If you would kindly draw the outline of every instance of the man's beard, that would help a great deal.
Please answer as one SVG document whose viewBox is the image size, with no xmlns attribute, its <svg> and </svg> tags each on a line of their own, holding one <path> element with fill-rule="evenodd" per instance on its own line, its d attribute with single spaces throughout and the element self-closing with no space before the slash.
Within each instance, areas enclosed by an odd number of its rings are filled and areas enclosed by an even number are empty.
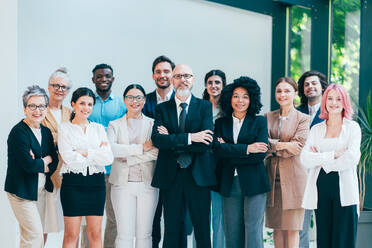
<svg viewBox="0 0 372 248">
<path fill-rule="evenodd" d="M 168 80 L 166 85 L 162 85 L 156 82 L 157 87 L 161 89 L 165 89 L 169 87 L 170 86 L 170 82 Z"/>
<path fill-rule="evenodd" d="M 106 93 L 110 91 L 112 86 L 112 85 L 113 84 L 109 85 L 110 86 L 105 89 L 103 89 L 96 87 L 96 91 L 99 92 Z"/>
<path fill-rule="evenodd" d="M 183 98 L 184 98 L 188 97 L 191 93 L 191 90 L 188 88 L 184 88 L 186 89 L 177 89 L 176 94 L 177 92 L 177 95 Z"/>
</svg>

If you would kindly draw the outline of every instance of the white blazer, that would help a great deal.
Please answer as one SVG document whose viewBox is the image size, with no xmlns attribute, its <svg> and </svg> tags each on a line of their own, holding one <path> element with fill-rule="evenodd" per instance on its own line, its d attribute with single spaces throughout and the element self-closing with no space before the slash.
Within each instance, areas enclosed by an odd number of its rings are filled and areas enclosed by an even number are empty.
<svg viewBox="0 0 372 248">
<path fill-rule="evenodd" d="M 334 171 L 337 171 L 339 175 L 339 183 L 341 206 L 359 205 L 359 195 L 357 171 L 357 166 L 360 156 L 361 130 L 357 122 L 344 118 L 341 132 L 339 136 L 338 143 L 332 152 L 318 152 L 314 153 L 309 148 L 313 146 L 319 149 L 318 145 L 325 136 L 326 132 L 326 122 L 324 121 L 318 124 L 314 125 L 311 129 L 305 146 L 302 150 L 300 157 L 301 162 L 303 166 L 309 169 L 309 174 L 305 190 L 302 207 L 306 209 L 317 209 L 318 194 L 316 185 L 318 176 L 321 168 L 327 173 Z M 347 150 L 343 155 L 336 159 L 334 159 L 334 152 L 347 146 Z"/>
<path fill-rule="evenodd" d="M 141 144 L 129 144 L 127 116 L 125 114 L 123 117 L 110 122 L 107 130 L 107 134 L 114 157 L 114 161 L 112 165 L 109 178 L 109 182 L 114 185 L 124 185 L 128 183 L 129 167 L 140 164 L 141 166 L 143 183 L 151 184 L 154 169 L 154 165 L 157 158 L 158 150 L 155 148 L 147 152 L 143 152 L 143 146 L 142 144 L 151 139 L 151 136 L 154 120 L 143 115 L 141 135 Z M 126 158 L 127 162 L 122 162 L 119 158 Z"/>
</svg>

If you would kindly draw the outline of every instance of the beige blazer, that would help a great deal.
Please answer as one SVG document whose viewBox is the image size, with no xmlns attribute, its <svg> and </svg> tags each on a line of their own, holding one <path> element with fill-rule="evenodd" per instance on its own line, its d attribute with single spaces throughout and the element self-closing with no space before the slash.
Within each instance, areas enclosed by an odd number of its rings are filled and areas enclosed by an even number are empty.
<svg viewBox="0 0 372 248">
<path fill-rule="evenodd" d="M 57 144 L 58 136 L 58 124 L 55 119 L 49 108 L 48 109 L 47 114 L 45 118 L 42 122 L 42 124 L 50 129 L 53 136 L 54 143 L 55 145 Z M 60 171 L 62 164 L 62 159 L 59 153 L 58 154 L 59 162 L 56 170 L 51 177 L 51 179 L 55 188 L 60 188 L 61 186 L 62 180 L 62 176 L 60 175 Z M 62 116 L 61 118 L 61 122 L 66 122 L 70 119 L 72 111 L 69 107 L 62 106 L 62 110 L 61 112 Z"/>
<path fill-rule="evenodd" d="M 276 146 L 278 142 L 284 142 L 290 145 L 298 145 L 302 148 L 305 144 L 308 135 L 310 124 L 310 117 L 293 108 L 292 107 L 286 119 L 282 121 L 282 125 L 280 135 L 280 141 L 278 136 L 279 120 L 279 110 L 268 113 L 265 115 L 267 119 L 268 123 L 269 148 L 268 155 L 265 162 L 267 172 L 272 191 L 268 194 L 267 205 L 272 207 L 274 203 L 275 182 L 277 166 L 279 168 L 279 172 L 282 195 L 282 205 L 283 209 L 296 209 L 301 208 L 302 201 L 307 179 L 307 173 L 305 168 L 301 165 L 300 158 L 300 152 L 302 151 L 295 152 L 287 150 L 276 150 Z"/>
<path fill-rule="evenodd" d="M 114 157 L 114 161 L 112 165 L 109 180 L 110 183 L 114 185 L 121 186 L 128 183 L 129 167 L 138 164 L 141 166 L 142 176 L 143 182 L 149 185 L 151 184 L 154 169 L 154 165 L 158 154 L 158 149 L 155 148 L 147 152 L 143 152 L 143 143 L 151 139 L 151 136 L 154 120 L 143 115 L 141 130 L 141 144 L 129 144 L 127 116 L 125 114 L 123 117 L 110 122 L 107 131 L 108 140 L 109 140 Z M 123 162 L 119 158 L 126 158 L 127 162 Z"/>
</svg>

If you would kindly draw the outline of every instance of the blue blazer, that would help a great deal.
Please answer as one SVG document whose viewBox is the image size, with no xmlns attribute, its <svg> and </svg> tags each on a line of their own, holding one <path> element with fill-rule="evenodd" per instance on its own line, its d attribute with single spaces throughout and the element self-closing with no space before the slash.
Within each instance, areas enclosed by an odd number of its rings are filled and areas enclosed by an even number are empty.
<svg viewBox="0 0 372 248">
<path fill-rule="evenodd" d="M 7 140 L 8 146 L 8 164 L 5 183 L 5 191 L 14 194 L 20 198 L 35 201 L 37 201 L 38 189 L 38 173 L 44 173 L 44 163 L 42 158 L 48 155 L 52 156 L 52 163 L 48 165 L 50 171 L 45 173 L 46 177 L 45 188 L 48 192 L 53 192 L 53 185 L 50 177 L 57 168 L 58 158 L 51 131 L 45 126 L 41 125 L 41 134 L 42 136 L 41 145 L 28 125 L 22 120 L 12 128 Z M 34 153 L 35 159 L 30 154 L 30 150 Z"/>
<path fill-rule="evenodd" d="M 155 119 L 155 108 L 157 104 L 157 100 L 156 91 L 155 89 L 154 91 L 146 95 L 146 102 L 142 110 L 143 114 L 147 116 L 148 117 Z M 175 93 L 173 89 L 173 92 L 171 96 L 171 99 L 173 99 Z"/>
<path fill-rule="evenodd" d="M 310 125 L 310 128 L 316 124 L 320 123 L 325 120 L 319 118 L 319 117 L 321 110 L 320 108 L 319 108 L 313 120 Z M 300 105 L 297 109 L 301 112 L 305 114 L 309 114 L 308 106 L 306 105 Z"/>
</svg>

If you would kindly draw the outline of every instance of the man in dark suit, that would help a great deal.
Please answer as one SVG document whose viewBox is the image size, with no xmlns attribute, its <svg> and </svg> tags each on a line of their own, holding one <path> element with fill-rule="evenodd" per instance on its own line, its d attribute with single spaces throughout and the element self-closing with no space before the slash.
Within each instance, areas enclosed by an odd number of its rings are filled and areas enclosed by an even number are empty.
<svg viewBox="0 0 372 248">
<path fill-rule="evenodd" d="M 328 83 L 325 75 L 317 71 L 307 71 L 302 75 L 298 81 L 299 95 L 301 99 L 301 104 L 298 108 L 298 110 L 306 114 L 310 114 L 311 121 L 310 128 L 314 125 L 323 121 L 324 120 L 319 118 L 321 109 L 320 108 L 321 103 L 322 95 L 328 85 Z M 312 210 L 305 210 L 304 222 L 303 223 L 303 228 L 300 232 L 300 239 L 299 248 L 309 248 L 309 231 L 311 220 Z"/>
<path fill-rule="evenodd" d="M 174 95 L 174 91 L 170 81 L 172 77 L 172 72 L 176 65 L 166 56 L 163 55 L 156 58 L 153 63 L 152 68 L 153 73 L 152 77 L 155 82 L 157 88 L 146 96 L 146 102 L 142 111 L 145 115 L 151 118 L 155 118 L 155 108 L 157 104 L 170 100 Z"/>
<path fill-rule="evenodd" d="M 186 65 L 177 65 L 173 72 L 172 83 L 176 93 L 174 99 L 157 105 L 154 125 L 152 135 L 152 142 L 159 149 L 159 153 L 153 178 L 152 186 L 159 188 L 163 198 L 165 230 L 163 248 L 180 248 L 182 243 L 179 233 L 183 226 L 183 221 L 185 217 L 185 208 L 189 211 L 194 230 L 196 241 L 198 248 L 211 248 L 209 221 L 210 205 L 210 186 L 215 185 L 216 181 L 214 172 L 216 164 L 212 163 L 211 146 L 213 139 L 213 126 L 212 107 L 210 102 L 196 98 L 191 93 L 194 80 L 192 69 Z"/>
<path fill-rule="evenodd" d="M 145 115 L 151 118 L 155 118 L 155 109 L 156 105 L 169 100 L 174 97 L 174 91 L 170 81 L 172 77 L 173 70 L 175 66 L 174 62 L 169 58 L 163 55 L 162 55 L 153 60 L 152 71 L 152 77 L 156 85 L 156 89 L 152 92 L 146 95 L 146 102 L 142 111 Z M 159 199 L 153 221 L 152 238 L 152 248 L 158 248 L 161 238 L 161 226 L 162 204 L 162 198 L 159 194 Z M 179 235 L 183 236 L 183 241 L 184 245 L 181 247 L 186 247 L 187 243 L 187 235 L 183 229 Z"/>
</svg>

